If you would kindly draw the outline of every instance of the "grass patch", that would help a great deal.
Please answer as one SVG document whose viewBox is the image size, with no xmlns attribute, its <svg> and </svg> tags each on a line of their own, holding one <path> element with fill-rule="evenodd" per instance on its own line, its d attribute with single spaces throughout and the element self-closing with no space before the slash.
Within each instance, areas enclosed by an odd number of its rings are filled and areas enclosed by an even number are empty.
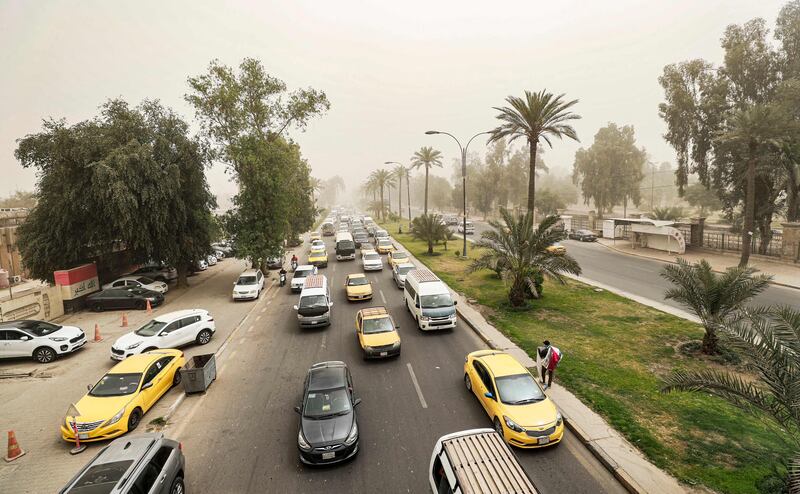
<svg viewBox="0 0 800 494">
<path fill-rule="evenodd" d="M 542 339 L 551 339 L 564 353 L 564 361 L 559 367 L 557 380 L 603 417 L 646 455 L 654 463 L 688 484 L 701 484 L 721 492 L 740 494 L 759 493 L 759 482 L 772 473 L 772 467 L 792 453 L 763 421 L 761 417 L 745 412 L 709 395 L 693 393 L 660 394 L 661 378 L 678 369 L 694 370 L 718 366 L 716 362 L 674 351 L 684 343 L 702 338 L 703 330 L 699 325 L 659 311 L 605 291 L 595 292 L 592 287 L 571 280 L 565 286 L 546 279 L 543 299 L 533 301 L 529 310 L 512 310 L 508 305 L 506 287 L 492 272 L 484 271 L 466 275 L 465 270 L 471 261 L 455 257 L 454 247 L 461 248 L 460 242 L 449 241 L 447 253 L 440 244 L 435 250 L 445 255 L 428 256 L 426 245 L 407 234 L 397 234 L 398 224 L 383 226 L 415 256 L 455 290 L 482 304 L 480 310 L 490 322 L 532 356 Z M 475 257 L 475 250 L 470 248 L 469 255 Z"/>
</svg>

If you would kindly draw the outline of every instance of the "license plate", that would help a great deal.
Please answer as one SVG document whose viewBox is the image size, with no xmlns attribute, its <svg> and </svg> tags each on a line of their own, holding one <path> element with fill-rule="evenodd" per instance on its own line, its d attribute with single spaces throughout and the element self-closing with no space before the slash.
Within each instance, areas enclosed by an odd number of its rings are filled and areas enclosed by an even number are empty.
<svg viewBox="0 0 800 494">
<path fill-rule="evenodd" d="M 335 458 L 335 452 L 324 452 L 326 453 L 322 453 L 322 458 L 323 460 L 327 460 Z"/>
<path fill-rule="evenodd" d="M 311 321 L 311 324 L 317 324 L 318 321 Z"/>
<path fill-rule="evenodd" d="M 384 357 L 388 355 L 388 352 L 383 351 L 385 352 L 380 352 L 380 356 Z"/>
<path fill-rule="evenodd" d="M 88 439 L 89 435 L 88 433 L 80 433 L 79 432 L 78 437 L 80 440 L 84 440 Z"/>
<path fill-rule="evenodd" d="M 542 437 L 538 438 L 538 444 L 541 445 L 547 444 L 550 442 L 550 438 L 548 437 Z"/>
</svg>

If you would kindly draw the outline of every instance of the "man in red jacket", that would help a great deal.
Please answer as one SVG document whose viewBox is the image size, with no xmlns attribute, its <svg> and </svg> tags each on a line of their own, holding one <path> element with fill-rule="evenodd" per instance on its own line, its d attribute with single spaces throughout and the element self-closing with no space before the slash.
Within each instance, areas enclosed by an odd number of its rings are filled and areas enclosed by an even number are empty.
<svg viewBox="0 0 800 494">
<path fill-rule="evenodd" d="M 556 347 L 551 345 L 550 340 L 543 340 L 543 346 L 537 347 L 537 364 L 540 370 L 542 383 L 545 390 L 552 386 L 553 376 L 562 356 L 562 352 Z"/>
</svg>

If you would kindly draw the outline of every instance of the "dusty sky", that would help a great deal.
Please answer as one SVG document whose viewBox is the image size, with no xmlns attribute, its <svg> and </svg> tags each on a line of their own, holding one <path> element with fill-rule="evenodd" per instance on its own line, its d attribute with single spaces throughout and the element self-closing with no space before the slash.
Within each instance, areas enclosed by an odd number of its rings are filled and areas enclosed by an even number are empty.
<svg viewBox="0 0 800 494">
<path fill-rule="evenodd" d="M 543 88 L 581 100 L 574 110 L 584 117 L 575 125 L 582 143 L 558 142 L 544 157 L 555 173 L 569 173 L 577 147 L 589 145 L 596 130 L 610 121 L 635 125 L 638 143 L 646 147 L 655 162 L 674 160 L 674 154 L 661 137 L 664 126 L 656 111 L 663 94 L 657 80 L 665 64 L 697 57 L 720 61 L 719 39 L 726 25 L 764 16 L 770 27 L 784 2 L 775 0 L 525 1 L 485 2 L 405 0 L 401 2 L 309 1 L 210 2 L 206 1 L 60 1 L 42 2 L 1 0 L 0 9 L 0 167 L 0 197 L 18 189 L 33 189 L 36 175 L 21 168 L 13 156 L 16 139 L 39 130 L 43 117 L 66 118 L 70 124 L 93 116 L 104 99 L 120 96 L 135 104 L 145 98 L 158 98 L 191 120 L 193 113 L 183 101 L 187 76 L 202 73 L 213 57 L 234 66 L 246 55 L 260 59 L 270 73 L 285 80 L 290 87 L 311 86 L 326 91 L 333 105 L 330 113 L 312 123 L 304 134 L 295 134 L 317 177 L 326 178 L 338 173 L 353 184 L 387 161 L 406 161 L 419 146 L 432 145 L 445 153 L 445 177 L 458 148 L 448 137 L 422 135 L 428 129 L 447 130 L 464 139 L 495 126 L 493 106 L 501 106 L 505 96 Z M 208 173 L 213 190 L 224 197 L 236 192 L 219 165 Z M 482 150 L 485 141 L 475 140 L 471 149 Z"/>
</svg>

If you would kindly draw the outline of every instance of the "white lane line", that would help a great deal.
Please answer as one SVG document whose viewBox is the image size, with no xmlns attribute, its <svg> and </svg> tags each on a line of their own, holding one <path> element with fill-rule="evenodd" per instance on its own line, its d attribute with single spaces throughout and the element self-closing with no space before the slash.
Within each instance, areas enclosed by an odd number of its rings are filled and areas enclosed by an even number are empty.
<svg viewBox="0 0 800 494">
<path fill-rule="evenodd" d="M 252 325 L 248 328 L 247 333 L 251 333 L 253 331 L 254 327 L 253 325 Z"/>
<path fill-rule="evenodd" d="M 324 350 L 326 348 L 327 332 L 323 334 L 323 335 L 321 343 L 321 349 L 323 349 Z"/>
<path fill-rule="evenodd" d="M 243 337 L 239 339 L 239 343 L 242 344 L 244 344 L 246 342 L 246 338 Z"/>
<path fill-rule="evenodd" d="M 262 313 L 264 313 L 266 310 L 266 306 L 264 307 L 259 311 Z"/>
<path fill-rule="evenodd" d="M 381 289 L 379 289 L 379 293 L 384 304 L 387 304 L 387 301 L 384 294 Z"/>
<path fill-rule="evenodd" d="M 411 363 L 407 363 L 407 367 L 411 377 L 412 382 L 415 388 L 418 395 L 419 400 L 423 409 L 427 409 L 427 404 L 425 400 L 418 382 L 412 367 Z"/>
<path fill-rule="evenodd" d="M 260 315 L 258 315 L 255 320 L 258 321 L 260 320 L 262 316 Z"/>
<path fill-rule="evenodd" d="M 337 264 L 333 264 L 332 269 L 333 272 L 337 272 L 336 271 Z"/>
</svg>

